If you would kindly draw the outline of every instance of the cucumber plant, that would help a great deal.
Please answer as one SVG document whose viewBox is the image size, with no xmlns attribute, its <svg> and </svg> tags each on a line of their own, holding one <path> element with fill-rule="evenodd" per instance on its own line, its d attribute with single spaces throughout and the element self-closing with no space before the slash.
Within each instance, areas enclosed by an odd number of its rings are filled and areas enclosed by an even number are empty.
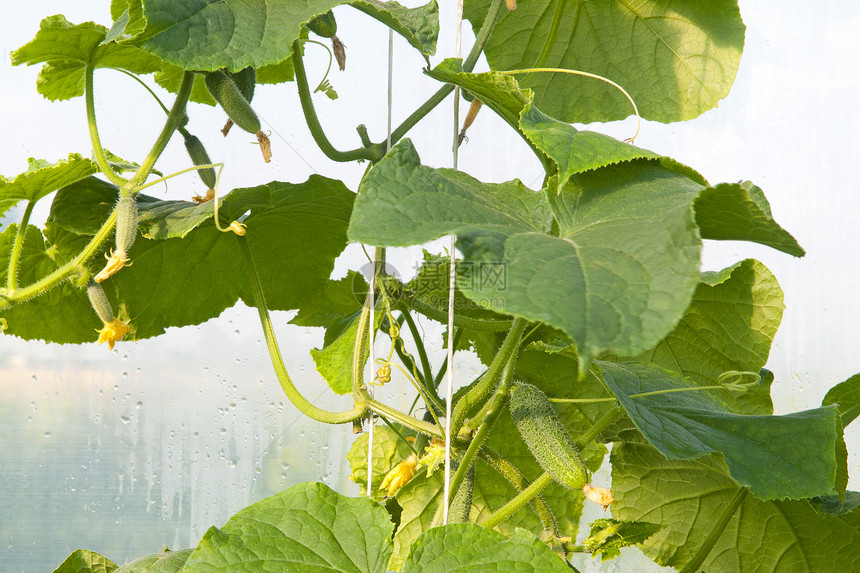
<svg viewBox="0 0 860 573">
<path fill-rule="evenodd" d="M 211 527 L 195 549 L 158 552 L 122 567 L 122 571 L 244 571 L 251 570 L 446 571 L 472 565 L 490 570 L 568 571 L 580 552 L 610 560 L 633 544 L 656 562 L 683 571 L 855 571 L 860 565 L 859 493 L 849 492 L 843 429 L 857 414 L 858 376 L 832 389 L 821 408 L 773 416 L 770 373 L 764 367 L 782 311 L 782 291 L 760 261 L 746 259 L 718 272 L 700 272 L 702 239 L 753 241 L 799 258 L 805 251 L 773 218 L 763 191 L 752 182 L 712 184 L 692 168 L 661 154 L 571 124 L 612 121 L 632 114 L 665 123 L 690 119 L 715 106 L 730 91 L 746 34 L 736 2 L 592 2 L 467 0 L 463 11 L 477 38 L 466 58 L 434 59 L 439 26 L 436 2 L 413 8 L 376 0 L 273 0 L 267 4 L 112 0 L 110 27 L 48 16 L 32 41 L 12 53 L 12 64 L 43 64 L 37 90 L 51 100 L 84 96 L 93 159 L 76 154 L 55 163 L 37 161 L 21 175 L 0 179 L 0 210 L 24 202 L 23 217 L 0 232 L 0 316 L 6 335 L 76 344 L 143 339 L 213 318 L 241 298 L 256 307 L 275 374 L 287 398 L 308 418 L 359 433 L 348 458 L 362 497 L 348 498 L 319 483 L 304 483 L 243 509 L 225 524 Z M 438 91 L 378 142 L 361 125 L 354 150 L 334 147 L 317 115 L 303 55 L 308 32 L 336 40 L 335 14 L 358 9 L 403 37 L 428 62 L 424 74 L 439 82 Z M 333 161 L 368 163 L 357 190 L 319 174 L 303 182 L 268 181 L 215 196 L 218 175 L 201 141 L 185 128 L 198 103 L 217 102 L 236 126 L 256 135 L 268 163 L 271 145 L 251 101 L 255 88 L 297 90 L 307 128 L 322 152 Z M 454 91 L 499 117 L 524 140 L 545 171 L 540 186 L 483 182 L 459 170 L 424 165 L 409 132 Z M 96 123 L 93 70 L 112 67 L 171 92 L 163 127 L 146 156 L 123 162 L 104 151 Z M 334 393 L 351 397 L 351 408 L 331 412 L 312 403 L 293 384 L 272 327 L 271 310 L 298 309 L 294 324 L 327 329 L 323 348 L 311 350 L 318 370 Z M 213 197 L 155 202 L 145 189 L 174 175 L 152 179 L 155 164 L 176 132 L 184 139 L 192 163 Z M 447 364 L 431 364 L 421 324 L 449 322 L 446 338 L 455 352 L 474 351 L 486 368 L 448 400 L 440 390 Z M 427 252 L 414 279 L 405 281 L 385 271 L 384 248 L 424 244 L 447 235 L 456 236 L 456 258 Z M 378 246 L 372 290 L 359 273 L 332 280 L 334 260 L 350 242 Z M 407 412 L 372 396 L 370 385 L 409 381 L 418 407 Z M 56 571 L 115 571 L 118 565 L 90 550 L 76 550 Z M 366 377 L 370 333 L 390 339 L 390 352 Z M 610 513 L 579 534 L 583 504 L 590 499 Z M 52 196 L 49 224 L 30 221 L 35 203 Z M 592 482 L 611 445 L 611 484 Z M 214 5 L 230 7 L 232 18 L 219 18 Z M 473 71 L 483 53 L 490 70 Z"/>
</svg>

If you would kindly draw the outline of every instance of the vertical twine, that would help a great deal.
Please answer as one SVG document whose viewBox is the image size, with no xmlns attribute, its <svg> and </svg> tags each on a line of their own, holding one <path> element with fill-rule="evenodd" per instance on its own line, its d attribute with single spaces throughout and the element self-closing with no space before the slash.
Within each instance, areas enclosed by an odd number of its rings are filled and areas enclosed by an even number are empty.
<svg viewBox="0 0 860 573">
<path fill-rule="evenodd" d="M 454 375 L 453 365 L 454 351 L 453 340 L 456 267 L 455 266 L 455 252 L 456 236 L 451 234 L 449 252 L 450 257 L 449 265 L 448 326 L 447 372 L 445 446 L 445 474 L 443 504 L 443 524 L 448 524 L 451 471 L 451 443 L 452 439 L 450 423 L 452 416 L 452 406 Z M 453 128 L 453 168 L 458 169 L 459 127 L 459 110 L 460 88 L 456 85 L 454 91 Z M 463 6 L 463 0 L 458 0 L 456 10 L 456 57 L 461 58 L 461 49 Z"/>
</svg>

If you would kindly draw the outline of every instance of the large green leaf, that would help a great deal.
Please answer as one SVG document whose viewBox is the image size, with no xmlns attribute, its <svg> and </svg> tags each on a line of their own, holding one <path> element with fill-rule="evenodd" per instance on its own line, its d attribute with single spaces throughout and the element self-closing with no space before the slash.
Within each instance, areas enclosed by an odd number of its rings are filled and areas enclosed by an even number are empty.
<svg viewBox="0 0 860 573">
<path fill-rule="evenodd" d="M 87 550 L 79 549 L 71 553 L 53 573 L 111 573 L 117 569 L 117 565 L 105 557 L 97 553 Z"/>
<path fill-rule="evenodd" d="M 165 240 L 138 239 L 129 252 L 133 264 L 102 284 L 118 316 L 131 322 L 133 330 L 126 338 L 145 338 L 161 334 L 167 327 L 198 324 L 216 316 L 240 299 L 253 305 L 242 249 L 233 233 L 221 233 L 210 223 L 195 228 L 184 237 Z M 238 219 L 249 207 L 252 212 L 244 220 L 248 227 L 246 239 L 262 283 L 269 308 L 275 310 L 297 309 L 307 297 L 328 281 L 336 257 L 345 247 L 345 231 L 354 195 L 338 181 L 313 175 L 307 182 L 299 184 L 275 182 L 253 188 L 237 189 L 224 199 L 224 215 Z M 35 300 L 20 304 L 5 311 L 10 333 L 25 338 L 77 343 L 96 340 L 95 329 L 100 326 L 83 291 L 65 283 Z M 66 203 L 58 198 L 50 229 L 51 250 L 66 256 L 77 252 L 89 238 L 62 229 L 67 227 L 83 233 L 92 230 L 75 222 L 77 214 L 85 213 L 87 206 L 108 213 L 113 204 L 110 185 L 91 190 L 90 202 L 59 208 Z M 57 266 L 45 253 L 44 241 L 33 239 L 25 242 L 25 248 L 35 248 L 31 256 L 40 256 L 41 274 L 27 271 L 28 263 L 22 259 L 21 284 L 28 284 Z M 88 264 L 93 275 L 103 264 L 103 259 L 97 257 Z"/>
<path fill-rule="evenodd" d="M 605 350 L 628 354 L 639 352 L 653 346 L 674 327 L 688 305 L 698 279 L 700 243 L 691 204 L 702 185 L 652 162 L 631 162 L 573 176 L 560 194 L 550 193 L 549 206 L 555 214 L 560 236 L 549 235 L 550 217 L 545 196 L 527 190 L 517 181 L 496 185 L 481 183 L 460 172 L 422 166 L 410 142 L 403 140 L 363 180 L 349 229 L 349 239 L 379 245 L 400 246 L 424 242 L 452 232 L 458 234 L 458 247 L 477 274 L 470 277 L 458 277 L 458 285 L 470 299 L 503 301 L 502 311 L 560 328 L 575 340 L 584 361 Z"/>
<path fill-rule="evenodd" d="M 731 476 L 740 483 L 749 487 L 752 494 L 762 500 L 790 498 L 797 499 L 837 493 L 837 443 L 842 440 L 837 408 L 832 406 L 780 416 L 744 416 L 731 413 L 725 405 L 710 395 L 700 391 L 664 392 L 690 386 L 685 380 L 675 373 L 653 366 L 604 362 L 600 364 L 605 382 L 645 438 L 670 460 L 689 460 L 717 452 L 723 454 Z"/>
<path fill-rule="evenodd" d="M 138 23 L 145 21 L 145 28 L 131 40 L 143 49 L 180 68 L 207 71 L 224 68 L 234 71 L 250 66 L 260 69 L 269 66 L 281 64 L 292 54 L 292 41 L 299 37 L 303 25 L 315 17 L 346 1 L 340 0 L 308 0 L 300 3 L 290 0 L 277 0 L 251 5 L 240 0 L 196 0 L 189 2 L 175 2 L 171 0 L 147 0 L 143 5 L 143 14 Z M 356 7 L 393 28 L 424 53 L 433 48 L 438 31 L 437 12 L 434 1 L 421 8 L 408 9 L 396 3 L 387 4 L 373 0 L 355 0 Z"/>
<path fill-rule="evenodd" d="M 825 396 L 822 402 L 822 406 L 833 404 L 838 406 L 843 427 L 851 423 L 860 413 L 860 374 L 857 374 L 830 389 Z"/>
<path fill-rule="evenodd" d="M 192 549 L 184 549 L 186 550 L 174 551 L 166 550 L 160 553 L 140 558 L 117 569 L 116 573 L 176 573 L 180 571 L 193 551 Z"/>
<path fill-rule="evenodd" d="M 703 190 L 695 201 L 696 219 L 704 239 L 731 240 L 740 240 L 760 243 L 797 257 L 803 257 L 805 252 L 791 235 L 773 220 L 769 204 L 760 188 L 748 181 L 739 183 L 723 183 Z"/>
<path fill-rule="evenodd" d="M 29 158 L 27 171 L 18 175 L 13 179 L 0 178 L 0 215 L 20 201 L 29 201 L 34 202 L 57 190 L 97 172 L 98 168 L 95 162 L 73 153 L 67 159 L 52 163 L 42 160 Z"/>
<path fill-rule="evenodd" d="M 385 509 L 367 498 L 349 498 L 338 494 L 322 483 L 303 483 L 247 507 L 233 516 L 222 529 L 210 528 L 187 561 L 183 571 L 189 573 L 221 571 L 234 573 L 268 571 L 319 573 L 334 571 L 357 573 L 384 572 L 391 549 L 393 526 Z"/>
<path fill-rule="evenodd" d="M 680 568 L 691 558 L 713 527 L 716 520 L 740 486 L 726 474 L 725 464 L 715 454 L 692 461 L 668 460 L 652 447 L 643 443 L 622 442 L 614 444 L 611 457 L 613 493 L 617 500 L 612 509 L 614 517 L 626 520 L 644 520 L 666 526 L 640 546 L 646 554 L 660 564 Z M 709 573 L 736 573 L 740 571 L 766 571 L 776 573 L 852 573 L 860 568 L 860 528 L 857 520 L 860 510 L 855 508 L 844 514 L 841 509 L 829 513 L 819 504 L 814 505 L 807 501 L 760 501 L 748 495 L 734 514 L 701 568 Z M 758 471 L 766 475 L 770 470 L 768 466 L 761 466 Z"/>
<path fill-rule="evenodd" d="M 520 3 L 515 11 L 503 11 L 485 50 L 490 67 L 496 71 L 540 67 L 574 69 L 604 76 L 620 85 L 630 93 L 644 118 L 666 122 L 690 119 L 715 106 L 728 92 L 736 74 L 744 42 L 744 27 L 735 0 L 690 1 L 686 0 L 652 0 L 587 2 L 583 0 L 532 0 Z M 522 78 L 521 85 L 534 90 L 536 105 L 545 112 L 564 121 L 582 123 L 620 119 L 632 114 L 632 106 L 617 89 L 593 78 L 557 73 L 533 73 Z M 491 0 L 471 0 L 465 3 L 465 15 L 478 31 Z"/>
<path fill-rule="evenodd" d="M 641 543 L 661 529 L 663 525 L 639 521 L 621 521 L 614 519 L 598 519 L 591 523 L 591 529 L 583 544 L 591 553 L 593 558 L 599 554 L 602 561 L 612 559 L 620 555 L 620 549 Z"/>
<path fill-rule="evenodd" d="M 356 339 L 358 332 L 360 313 L 356 313 L 335 339 L 321 349 L 311 349 L 311 355 L 315 363 L 317 371 L 321 374 L 335 393 L 342 395 L 352 391 L 352 376 Z M 365 336 L 361 352 L 361 367 L 364 367 L 368 358 L 369 348 L 369 338 Z M 384 314 L 383 309 L 378 309 L 374 314 L 374 321 L 377 328 Z M 369 379 L 368 383 L 375 383 Z"/>
<path fill-rule="evenodd" d="M 61 15 L 47 17 L 41 22 L 40 29 L 33 40 L 12 53 L 12 65 L 45 63 L 37 82 L 37 88 L 40 94 L 51 100 L 62 100 L 84 95 L 85 71 L 87 66 L 97 68 L 120 68 L 136 74 L 145 74 L 158 71 L 162 64 L 160 59 L 134 46 L 111 43 L 101 45 L 108 31 L 105 27 L 89 22 L 74 26 Z"/>
<path fill-rule="evenodd" d="M 784 308 L 782 291 L 776 279 L 762 263 L 749 259 L 716 273 L 704 273 L 690 305 L 674 330 L 652 349 L 636 358 L 639 362 L 655 364 L 677 372 L 704 386 L 714 385 L 721 374 L 732 370 L 758 372 L 766 363 L 772 342 L 782 318 Z M 728 391 L 721 391 L 718 395 L 735 413 L 750 414 L 771 414 L 770 384 L 760 384 L 739 395 Z"/>
<path fill-rule="evenodd" d="M 535 571 L 564 573 L 570 571 L 564 561 L 534 535 L 522 529 L 518 530 L 509 538 L 493 530 L 469 523 L 460 523 L 431 529 L 417 539 L 403 568 L 403 573 L 476 573 L 482 571 L 530 572 Z"/>
</svg>

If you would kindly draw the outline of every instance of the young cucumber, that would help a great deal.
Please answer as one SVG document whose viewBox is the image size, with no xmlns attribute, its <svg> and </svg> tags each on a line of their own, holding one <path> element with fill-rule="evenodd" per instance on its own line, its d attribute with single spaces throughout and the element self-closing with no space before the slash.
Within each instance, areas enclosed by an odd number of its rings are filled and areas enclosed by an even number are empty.
<svg viewBox="0 0 860 573">
<path fill-rule="evenodd" d="M 510 408 L 514 423 L 539 465 L 558 482 L 567 487 L 576 490 L 582 489 L 588 480 L 588 473 L 583 460 L 572 438 L 562 424 L 546 395 L 533 385 L 523 383 L 515 386 L 511 391 Z"/>
<path fill-rule="evenodd" d="M 138 230 L 138 210 L 135 197 L 131 196 L 123 196 L 118 201 L 116 209 L 117 211 L 117 220 L 115 234 L 115 241 L 116 251 L 125 257 L 129 249 L 135 241 Z"/>
<path fill-rule="evenodd" d="M 237 72 L 229 74 L 233 81 L 236 85 L 242 95 L 249 104 L 252 102 L 254 96 L 256 83 L 256 70 L 249 66 Z M 229 117 L 226 123 L 222 130 L 222 134 L 226 137 L 234 123 Z"/>
<path fill-rule="evenodd" d="M 185 131 L 186 135 L 184 139 L 186 149 L 195 166 L 211 164 L 212 163 L 204 146 L 200 140 L 195 136 Z M 208 167 L 197 170 L 201 179 L 209 189 L 214 189 L 216 182 L 216 174 L 214 168 Z"/>
<path fill-rule="evenodd" d="M 255 134 L 261 130 L 260 120 L 232 78 L 223 69 L 206 73 L 205 83 L 209 91 L 234 123 L 242 129 L 250 133 Z"/>
<path fill-rule="evenodd" d="M 317 16 L 308 22 L 307 27 L 310 31 L 319 36 L 325 38 L 332 38 L 337 33 L 337 24 L 334 16 L 331 10 Z"/>
</svg>

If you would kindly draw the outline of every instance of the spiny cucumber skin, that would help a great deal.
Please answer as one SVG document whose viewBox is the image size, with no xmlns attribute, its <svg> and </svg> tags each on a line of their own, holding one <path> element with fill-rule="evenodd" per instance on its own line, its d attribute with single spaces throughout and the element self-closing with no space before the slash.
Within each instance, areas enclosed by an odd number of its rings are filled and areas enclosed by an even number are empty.
<svg viewBox="0 0 860 573">
<path fill-rule="evenodd" d="M 138 211 L 136 200 L 133 196 L 125 196 L 120 198 L 117 204 L 117 219 L 115 235 L 116 243 L 116 249 L 118 253 L 126 254 L 136 239 L 138 222 Z"/>
<path fill-rule="evenodd" d="M 195 135 L 190 135 L 184 141 L 186 149 L 195 166 L 211 164 L 212 163 L 205 148 L 200 140 Z M 209 189 L 214 189 L 216 182 L 216 174 L 214 168 L 209 167 L 197 170 L 201 179 Z"/>
<path fill-rule="evenodd" d="M 243 95 L 234 81 L 222 70 L 205 73 L 205 83 L 209 91 L 234 123 L 242 129 L 250 133 L 255 134 L 261 130 L 261 124 L 259 118 Z"/>
<path fill-rule="evenodd" d="M 307 26 L 310 31 L 319 36 L 325 38 L 331 38 L 337 33 L 337 24 L 331 9 L 325 13 L 317 16 L 308 22 Z"/>
<path fill-rule="evenodd" d="M 469 517 L 471 510 L 475 477 L 475 465 L 471 464 L 449 507 L 448 519 L 448 523 L 465 523 L 469 521 Z"/>
<path fill-rule="evenodd" d="M 93 308 L 101 320 L 105 323 L 110 323 L 114 318 L 113 310 L 107 297 L 103 289 L 99 283 L 91 280 L 87 284 L 87 294 Z"/>
<path fill-rule="evenodd" d="M 514 424 L 538 463 L 554 480 L 571 489 L 580 490 L 588 481 L 588 473 L 583 460 L 572 438 L 560 421 L 553 406 L 544 393 L 532 385 L 523 383 L 516 386 L 511 390 L 510 408 Z"/>
<path fill-rule="evenodd" d="M 254 97 L 256 82 L 256 72 L 255 68 L 249 66 L 237 72 L 230 74 L 230 76 L 247 102 L 251 103 Z"/>
</svg>

